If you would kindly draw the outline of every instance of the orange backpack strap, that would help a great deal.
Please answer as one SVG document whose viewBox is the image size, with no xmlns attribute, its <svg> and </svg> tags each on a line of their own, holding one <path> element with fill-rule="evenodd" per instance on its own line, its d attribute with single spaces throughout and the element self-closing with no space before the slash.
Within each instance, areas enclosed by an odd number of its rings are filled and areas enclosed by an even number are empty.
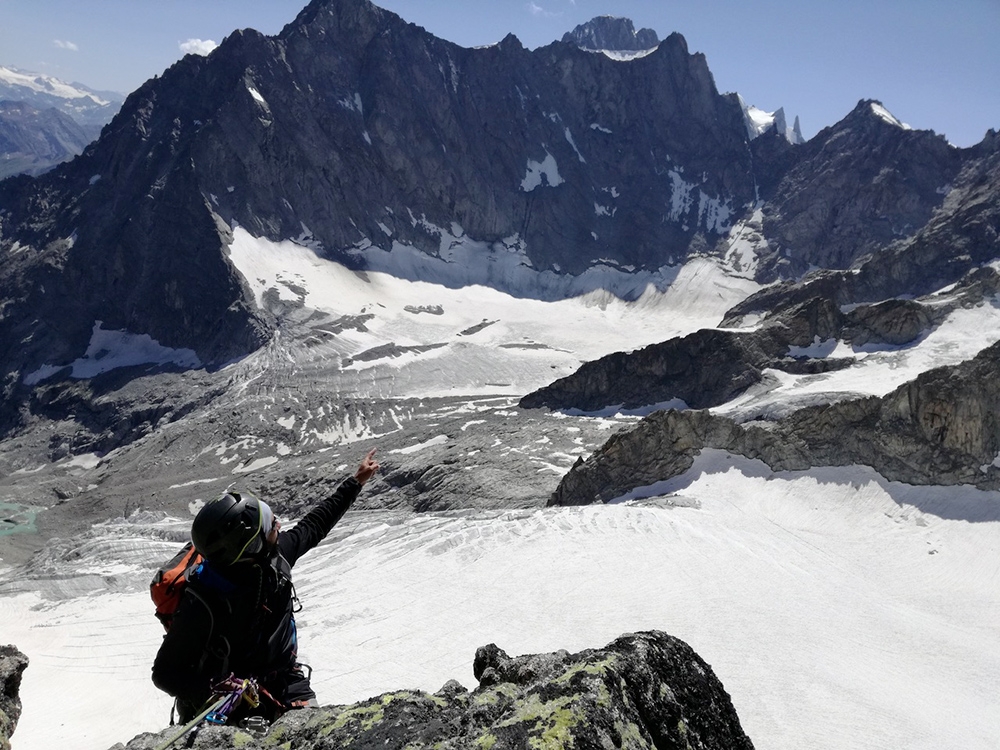
<svg viewBox="0 0 1000 750">
<path fill-rule="evenodd" d="M 183 592 L 191 576 L 202 563 L 202 557 L 189 541 L 174 557 L 157 570 L 150 584 L 150 594 L 156 609 L 156 616 L 168 631 L 173 615 L 176 610 Z"/>
</svg>

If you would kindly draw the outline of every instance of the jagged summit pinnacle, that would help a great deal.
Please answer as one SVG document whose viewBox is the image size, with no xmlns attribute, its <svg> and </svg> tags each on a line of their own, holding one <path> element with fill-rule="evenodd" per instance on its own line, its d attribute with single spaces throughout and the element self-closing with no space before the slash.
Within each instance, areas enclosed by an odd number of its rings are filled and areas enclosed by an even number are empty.
<svg viewBox="0 0 1000 750">
<path fill-rule="evenodd" d="M 564 34 L 562 42 L 575 44 L 584 49 L 594 50 L 641 51 L 658 47 L 659 41 L 656 31 L 646 28 L 636 31 L 633 22 L 629 19 L 605 15 L 597 17 L 586 23 L 579 25 L 572 31 Z"/>
<path fill-rule="evenodd" d="M 352 38 L 360 35 L 363 41 L 371 38 L 387 23 L 406 24 L 397 14 L 382 8 L 368 0 L 314 0 L 301 10 L 293 22 L 285 26 L 281 33 L 282 37 L 297 33 L 304 33 L 308 36 L 310 27 L 321 34 L 331 34 Z"/>
</svg>

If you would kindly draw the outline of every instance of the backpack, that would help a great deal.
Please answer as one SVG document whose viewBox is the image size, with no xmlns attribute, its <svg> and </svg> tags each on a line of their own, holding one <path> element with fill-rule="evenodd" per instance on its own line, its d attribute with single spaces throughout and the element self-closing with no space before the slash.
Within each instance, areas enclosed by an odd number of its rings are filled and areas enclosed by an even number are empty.
<svg viewBox="0 0 1000 750">
<path fill-rule="evenodd" d="M 150 584 L 150 595 L 156 608 L 155 615 L 163 625 L 165 630 L 169 630 L 171 622 L 184 590 L 192 576 L 198 571 L 203 561 L 201 554 L 195 549 L 192 542 L 188 542 L 177 554 L 157 570 Z"/>
</svg>

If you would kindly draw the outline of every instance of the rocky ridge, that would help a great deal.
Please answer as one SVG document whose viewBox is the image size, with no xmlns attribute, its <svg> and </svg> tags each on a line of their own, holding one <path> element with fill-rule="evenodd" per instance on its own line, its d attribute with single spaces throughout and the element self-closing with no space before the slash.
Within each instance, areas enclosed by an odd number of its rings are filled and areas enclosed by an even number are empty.
<svg viewBox="0 0 1000 750">
<path fill-rule="evenodd" d="M 607 502 L 638 488 L 676 477 L 689 469 L 700 452 L 710 447 L 762 461 L 774 471 L 804 470 L 814 467 L 863 465 L 871 467 L 886 479 L 917 485 L 969 485 L 989 490 L 1000 490 L 1000 471 L 995 460 L 1000 451 L 1000 341 L 965 363 L 928 371 L 883 397 L 870 397 L 806 407 L 775 420 L 753 420 L 741 423 L 705 410 L 656 411 L 633 428 L 619 432 L 587 460 L 580 458 L 552 495 L 549 505 L 568 505 Z"/>
<path fill-rule="evenodd" d="M 473 670 L 479 686 L 471 692 L 452 679 L 436 694 L 405 690 L 385 694 L 351 706 L 331 706 L 288 713 L 259 737 L 230 727 L 209 727 L 200 732 L 193 747 L 215 750 L 234 748 L 296 747 L 302 750 L 383 748 L 500 749 L 607 747 L 626 748 L 698 748 L 702 750 L 752 750 L 753 744 L 744 732 L 730 698 L 709 665 L 685 643 L 660 631 L 625 634 L 601 649 L 510 657 L 493 643 L 477 650 Z M 117 750 L 150 750 L 176 730 L 166 730 L 160 734 L 139 736 Z"/>
<path fill-rule="evenodd" d="M 1000 134 L 991 130 L 979 145 L 964 152 L 961 168 L 937 189 L 943 200 L 931 211 L 926 223 L 910 236 L 896 240 L 880 251 L 865 253 L 855 258 L 846 270 L 824 265 L 822 257 L 813 256 L 812 261 L 821 268 L 800 279 L 781 281 L 751 296 L 731 309 L 722 322 L 722 326 L 739 326 L 745 316 L 768 313 L 778 307 L 795 304 L 815 296 L 823 296 L 841 305 L 871 302 L 904 295 L 920 296 L 957 282 L 970 272 L 997 259 L 1000 253 Z M 897 130 L 896 137 L 915 138 L 911 131 Z M 940 152 L 937 144 L 928 140 L 927 145 Z M 876 121 L 872 127 L 883 128 Z"/>
<path fill-rule="evenodd" d="M 618 352 L 584 364 L 575 372 L 521 398 L 520 407 L 598 412 L 612 407 L 633 410 L 680 400 L 684 406 L 699 409 L 723 405 L 762 381 L 766 369 L 797 373 L 817 373 L 851 366 L 855 359 L 848 357 L 833 359 L 807 354 L 812 345 L 836 339 L 858 348 L 870 345 L 904 346 L 917 340 L 958 305 L 978 303 L 981 298 L 1000 290 L 1000 274 L 990 268 L 971 274 L 949 302 L 935 300 L 934 304 L 912 300 L 892 299 L 854 307 L 845 312 L 830 299 L 819 296 L 774 310 L 755 330 L 707 329 L 631 352 Z"/>
<path fill-rule="evenodd" d="M 225 256 L 234 225 L 271 240 L 293 240 L 354 267 L 377 267 L 400 273 L 424 273 L 394 259 L 405 248 L 424 254 L 436 269 L 456 264 L 456 246 L 488 267 L 499 258 L 535 273 L 577 276 L 597 267 L 625 274 L 659 272 L 699 254 L 727 254 L 731 230 L 759 209 L 764 218 L 753 261 L 740 271 L 767 280 L 795 275 L 812 266 L 839 268 L 916 233 L 945 199 L 945 189 L 970 157 L 927 131 L 908 131 L 887 121 L 873 102 L 864 102 L 841 123 L 798 147 L 777 133 L 750 139 L 739 96 L 718 93 L 704 55 L 689 52 L 684 37 L 673 33 L 646 54 L 623 62 L 563 41 L 529 52 L 511 35 L 492 47 L 463 50 L 364 0 L 314 0 L 276 37 L 249 30 L 234 32 L 208 57 L 188 56 L 132 94 L 102 137 L 74 161 L 36 179 L 16 178 L 0 184 L 0 248 L 8 258 L 0 272 L 4 314 L 0 320 L 0 428 L 16 428 L 27 375 L 72 361 L 87 348 L 95 320 L 110 330 L 147 334 L 164 346 L 194 351 L 203 366 L 214 366 L 262 347 L 279 323 L 261 309 Z M 506 272 L 469 279 L 519 293 L 515 275 Z M 633 30 L 624 19 L 604 20 L 592 28 Z"/>
<path fill-rule="evenodd" d="M 763 138 L 753 141 L 760 156 L 768 155 L 758 173 L 767 250 L 761 253 L 758 276 L 761 280 L 796 279 L 812 269 L 849 269 L 863 256 L 883 251 L 895 242 L 912 237 L 929 222 L 933 213 L 940 208 L 963 168 L 977 157 L 950 146 L 944 138 L 929 131 L 908 130 L 887 118 L 879 101 L 863 100 L 840 122 L 823 130 L 784 159 L 780 153 L 789 151 L 780 138 Z"/>
</svg>

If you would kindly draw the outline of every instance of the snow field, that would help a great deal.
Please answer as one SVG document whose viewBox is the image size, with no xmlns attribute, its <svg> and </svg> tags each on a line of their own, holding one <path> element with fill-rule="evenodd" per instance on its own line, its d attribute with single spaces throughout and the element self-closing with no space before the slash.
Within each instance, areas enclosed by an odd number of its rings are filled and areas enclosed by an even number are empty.
<svg viewBox="0 0 1000 750">
<path fill-rule="evenodd" d="M 465 395 L 497 391 L 496 382 L 506 384 L 508 393 L 521 395 L 575 369 L 580 363 L 615 351 L 636 348 L 718 323 L 726 309 L 758 287 L 752 282 L 727 275 L 715 260 L 698 259 L 677 270 L 667 291 L 657 291 L 651 282 L 637 299 L 626 302 L 607 291 L 598 290 L 567 299 L 549 300 L 519 298 L 483 285 L 449 288 L 445 272 L 451 263 L 422 256 L 442 267 L 440 283 L 408 280 L 377 271 L 354 272 L 317 256 L 312 250 L 289 241 L 278 243 L 256 238 L 237 227 L 229 257 L 249 283 L 261 305 L 268 289 L 277 289 L 282 299 L 300 301 L 306 307 L 336 316 L 371 315 L 362 331 L 348 329 L 339 334 L 335 346 L 340 356 L 354 356 L 391 342 L 402 347 L 444 344 L 441 348 L 373 361 L 359 359 L 349 366 L 353 370 L 387 369 L 398 390 L 408 396 Z M 404 370 L 419 367 L 421 361 L 437 374 L 418 381 Z M 403 263 L 408 254 L 400 247 L 397 262 Z"/>
<path fill-rule="evenodd" d="M 471 689 L 474 649 L 492 641 L 511 654 L 601 647 L 624 632 L 657 628 L 684 639 L 709 662 L 730 693 L 745 729 L 758 747 L 778 749 L 993 748 L 1000 733 L 1000 711 L 994 699 L 1000 680 L 1000 500 L 996 494 L 960 488 L 915 488 L 887 482 L 863 468 L 773 474 L 761 464 L 709 450 L 664 496 L 636 504 L 481 513 L 463 512 L 405 517 L 382 513 L 349 512 L 330 541 L 300 560 L 294 572 L 304 607 L 298 618 L 304 660 L 315 666 L 314 683 L 322 704 L 353 702 L 402 687 L 436 690 L 453 677 Z M 165 725 L 170 703 L 147 680 L 160 632 L 144 590 L 46 604 L 34 593 L 1 599 L 0 630 L 32 658 L 23 686 L 25 712 L 15 736 L 15 750 L 69 746 L 98 749 Z M 78 696 L 54 723 L 47 709 L 54 690 Z M 150 546 L 162 558 L 172 546 L 159 542 Z M 93 690 L 95 670 L 102 678 L 100 691 Z"/>
<path fill-rule="evenodd" d="M 887 482 L 865 468 L 825 469 L 777 474 L 758 463 L 707 450 L 684 477 L 658 484 L 647 501 L 598 507 L 404 516 L 351 512 L 326 543 L 296 566 L 296 582 L 305 606 L 299 618 L 303 658 L 315 667 L 314 682 L 322 703 L 347 703 L 405 686 L 435 691 L 450 678 L 474 688 L 471 666 L 476 648 L 491 641 L 513 654 L 601 647 L 624 632 L 656 628 L 684 639 L 709 662 L 730 693 L 745 729 L 759 748 L 837 750 L 961 748 L 993 750 L 1000 735 L 1000 542 L 999 495 L 965 488 L 917 488 Z M 348 329 L 315 356 L 351 357 L 383 345 L 444 347 L 354 363 L 345 368 L 355 388 L 343 397 L 522 394 L 574 369 L 581 361 L 716 325 L 727 308 L 753 290 L 714 261 L 699 258 L 678 270 L 663 292 L 652 285 L 633 303 L 601 291 L 547 302 L 515 298 L 485 286 L 459 288 L 401 279 L 379 272 L 353 273 L 296 244 L 258 241 L 237 227 L 231 253 L 261 302 L 267 289 L 334 317 L 372 314 L 363 331 Z M 22 581 L 0 571 L 0 641 L 15 644 L 32 659 L 22 686 L 24 712 L 13 740 L 14 750 L 66 747 L 100 750 L 168 723 L 170 700 L 153 688 L 148 675 L 162 632 L 145 589 L 153 569 L 177 548 L 149 529 L 129 535 L 103 525 L 108 539 L 89 539 L 35 580 Z M 852 352 L 837 342 L 816 342 L 825 356 L 859 355 L 858 366 L 820 376 L 776 375 L 718 413 L 733 413 L 823 393 L 882 394 L 931 367 L 965 360 L 987 346 L 999 322 L 996 304 L 958 311 L 915 345 L 896 350 Z M 231 457 L 253 445 L 213 445 L 226 472 L 254 468 Z M 233 366 L 248 382 L 277 360 L 260 355 Z M 342 443 L 365 425 L 331 426 L 316 439 Z"/>
</svg>

